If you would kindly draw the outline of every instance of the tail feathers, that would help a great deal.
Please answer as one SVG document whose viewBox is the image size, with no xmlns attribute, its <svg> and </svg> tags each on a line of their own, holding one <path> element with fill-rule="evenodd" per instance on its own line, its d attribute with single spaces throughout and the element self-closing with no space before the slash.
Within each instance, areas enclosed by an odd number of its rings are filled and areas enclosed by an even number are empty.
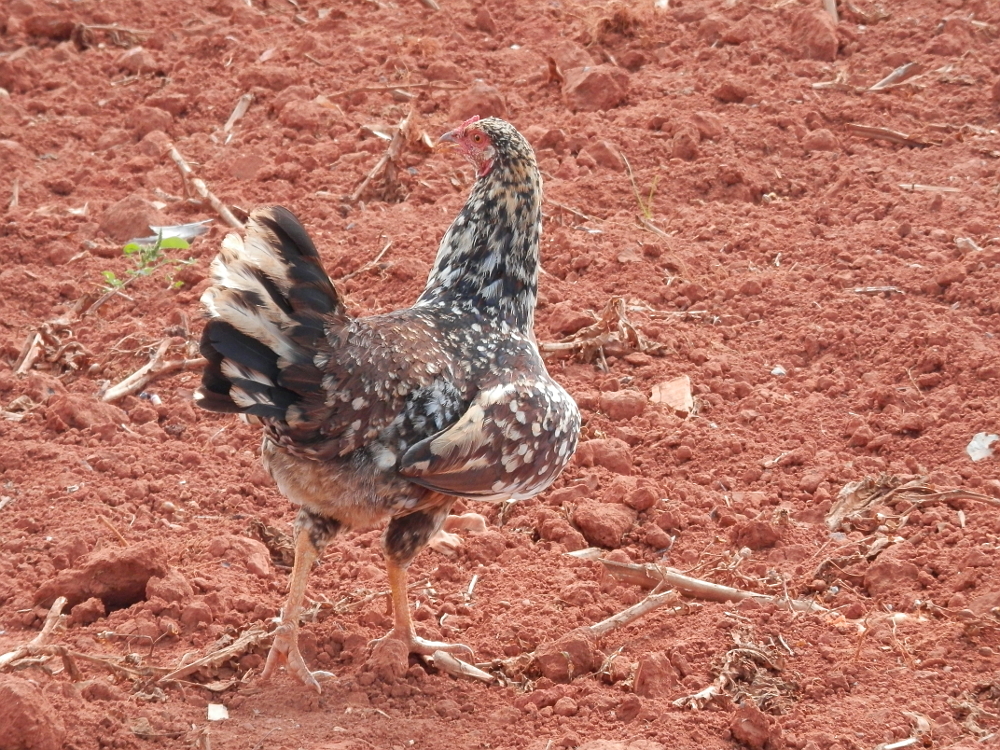
<svg viewBox="0 0 1000 750">
<path fill-rule="evenodd" d="M 201 350 L 208 362 L 195 398 L 201 407 L 214 411 L 241 413 L 292 424 L 299 422 L 299 401 L 314 399 L 323 375 L 314 364 L 317 348 L 325 342 L 326 327 L 344 314 L 342 303 L 321 264 L 316 248 L 297 219 L 283 207 L 271 207 L 253 212 L 248 223 L 245 238 L 230 233 L 211 267 L 214 283 L 201 298 L 210 319 L 202 335 Z"/>
</svg>

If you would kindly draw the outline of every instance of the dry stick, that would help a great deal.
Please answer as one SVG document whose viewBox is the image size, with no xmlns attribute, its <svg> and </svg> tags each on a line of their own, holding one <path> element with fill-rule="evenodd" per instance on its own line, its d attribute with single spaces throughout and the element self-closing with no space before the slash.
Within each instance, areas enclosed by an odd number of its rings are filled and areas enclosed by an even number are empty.
<svg viewBox="0 0 1000 750">
<path fill-rule="evenodd" d="M 327 95 L 327 99 L 339 98 L 357 93 L 374 93 L 389 92 L 404 89 L 414 89 L 435 88 L 447 90 L 458 90 L 461 86 L 450 86 L 448 81 L 426 81 L 428 82 L 404 83 L 392 85 L 368 86 L 356 87 Z"/>
<path fill-rule="evenodd" d="M 249 108 L 253 100 L 253 94 L 248 92 L 241 96 L 229 118 L 225 124 L 223 130 L 227 133 L 232 130 L 237 121 L 245 115 Z"/>
<path fill-rule="evenodd" d="M 236 641 L 231 644 L 174 670 L 158 678 L 157 682 L 162 682 L 179 679 L 193 673 L 204 666 L 215 666 L 227 660 L 272 637 L 274 633 L 270 633 L 259 627 L 254 627 L 244 632 Z"/>
<path fill-rule="evenodd" d="M 904 81 L 919 72 L 920 66 L 918 63 L 910 62 L 895 69 L 887 76 L 870 87 L 867 91 L 881 91 L 892 87 Z"/>
<path fill-rule="evenodd" d="M 238 230 L 243 230 L 244 226 L 226 206 L 211 192 L 203 181 L 195 176 L 191 167 L 172 143 L 167 151 L 181 173 L 186 189 L 189 182 L 194 187 L 195 191 L 214 208 L 226 224 Z"/>
<path fill-rule="evenodd" d="M 677 592 L 672 589 L 658 593 L 654 592 L 649 594 L 644 600 L 602 621 L 590 626 L 589 629 L 595 638 L 599 638 L 614 630 L 625 626 L 638 619 L 644 615 L 660 607 L 677 600 Z"/>
<path fill-rule="evenodd" d="M 12 188 L 12 193 L 8 208 L 16 208 L 19 204 L 19 179 L 15 178 Z"/>
<path fill-rule="evenodd" d="M 112 531 L 124 547 L 128 547 L 129 543 L 125 538 L 111 522 L 111 521 L 102 515 L 98 515 L 98 519 L 111 531 Z"/>
<path fill-rule="evenodd" d="M 43 339 L 40 333 L 36 331 L 35 333 L 30 335 L 26 341 L 21 353 L 13 368 L 16 375 L 22 375 L 30 371 L 38 357 L 42 351 Z"/>
<path fill-rule="evenodd" d="M 436 1 L 437 0 L 419 0 L 421 3 L 423 5 L 429 9 L 436 11 L 440 10 L 440 7 Z"/>
<path fill-rule="evenodd" d="M 546 202 L 555 207 L 565 211 L 585 221 L 601 220 L 590 216 L 578 210 L 566 205 L 547 198 Z"/>
<path fill-rule="evenodd" d="M 824 608 L 812 601 L 789 599 L 734 588 L 713 583 L 685 575 L 674 569 L 653 564 L 642 565 L 621 563 L 605 559 L 599 560 L 615 578 L 633 584 L 651 588 L 661 585 L 669 585 L 684 595 L 711 601 L 721 602 L 738 601 L 750 598 L 786 606 L 794 611 L 815 612 L 824 612 Z"/>
<path fill-rule="evenodd" d="M 163 362 L 163 356 L 172 343 L 170 339 L 164 339 L 153 356 L 147 364 L 117 384 L 107 389 L 101 397 L 102 402 L 110 403 L 139 391 L 151 381 L 162 375 L 185 369 L 202 367 L 208 362 L 203 358 L 185 359 Z"/>
<path fill-rule="evenodd" d="M 897 185 L 902 189 L 909 192 L 931 192 L 954 193 L 960 193 L 961 189 L 953 187 L 947 187 L 927 185 L 915 183 L 901 183 Z"/>
<path fill-rule="evenodd" d="M 857 294 L 874 295 L 886 293 L 890 294 L 894 293 L 901 294 L 905 294 L 905 291 L 893 286 L 873 286 L 871 287 L 858 287 L 851 290 L 852 292 Z"/>
<path fill-rule="evenodd" d="M 48 612 L 41 631 L 26 645 L 18 647 L 13 651 L 0 655 L 0 671 L 15 661 L 31 654 L 32 650 L 44 645 L 59 621 L 62 614 L 62 610 L 67 603 L 66 597 L 58 597 L 53 603 Z"/>
<path fill-rule="evenodd" d="M 406 140 L 406 132 L 415 109 L 411 108 L 405 118 L 399 123 L 397 131 L 383 155 L 351 196 L 351 202 L 357 202 L 371 181 L 391 164 L 398 160 Z"/>
<path fill-rule="evenodd" d="M 846 126 L 848 133 L 861 137 L 892 142 L 910 146 L 926 147 L 932 144 L 924 142 L 905 134 L 885 128 L 870 126 L 855 123 L 851 123 Z"/>
<path fill-rule="evenodd" d="M 497 678 L 490 674 L 476 667 L 458 659 L 451 654 L 443 651 L 438 650 L 434 652 L 431 658 L 435 667 L 447 673 L 457 677 L 467 677 L 489 683 L 496 682 Z"/>
<path fill-rule="evenodd" d="M 372 260 L 355 270 L 337 279 L 337 281 L 345 281 L 367 271 L 376 265 L 377 265 L 393 243 L 391 239 L 376 256 Z"/>
<path fill-rule="evenodd" d="M 836 4 L 836 0 L 823 0 L 823 4 L 825 9 L 831 16 L 835 24 L 839 22 L 839 18 L 837 9 Z"/>
<path fill-rule="evenodd" d="M 660 237 L 664 239 L 671 239 L 670 235 L 655 225 L 644 217 L 640 216 L 637 216 L 638 223 L 644 228 Z"/>
</svg>

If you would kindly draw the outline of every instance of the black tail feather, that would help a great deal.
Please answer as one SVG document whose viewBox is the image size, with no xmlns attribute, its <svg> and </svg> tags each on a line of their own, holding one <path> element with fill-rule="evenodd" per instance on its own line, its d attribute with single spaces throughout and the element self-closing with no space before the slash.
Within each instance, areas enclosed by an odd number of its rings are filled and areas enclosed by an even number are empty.
<svg viewBox="0 0 1000 750">
<path fill-rule="evenodd" d="M 286 208 L 274 207 L 254 211 L 248 223 L 245 241 L 231 234 L 212 267 L 215 283 L 202 298 L 211 317 L 202 334 L 201 351 L 207 362 L 196 398 L 199 405 L 211 411 L 248 414 L 281 422 L 287 421 L 289 408 L 318 392 L 323 375 L 313 362 L 317 347 L 324 340 L 327 324 L 344 314 L 338 294 L 321 264 L 316 248 L 300 223 Z"/>
</svg>

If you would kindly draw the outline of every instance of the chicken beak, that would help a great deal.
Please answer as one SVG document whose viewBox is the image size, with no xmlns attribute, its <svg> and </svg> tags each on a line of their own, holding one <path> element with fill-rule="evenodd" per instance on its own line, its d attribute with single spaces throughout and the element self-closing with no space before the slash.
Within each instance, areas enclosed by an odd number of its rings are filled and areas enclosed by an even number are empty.
<svg viewBox="0 0 1000 750">
<path fill-rule="evenodd" d="M 453 130 L 447 132 L 440 137 L 435 144 L 435 150 L 440 150 L 454 148 L 459 145 L 459 139 L 457 130 Z"/>
</svg>

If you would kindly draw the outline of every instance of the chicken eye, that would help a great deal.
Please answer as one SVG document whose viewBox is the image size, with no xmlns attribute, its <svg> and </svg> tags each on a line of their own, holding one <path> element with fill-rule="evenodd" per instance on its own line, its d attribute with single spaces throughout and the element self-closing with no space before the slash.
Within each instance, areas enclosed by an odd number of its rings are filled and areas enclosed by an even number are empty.
<svg viewBox="0 0 1000 750">
<path fill-rule="evenodd" d="M 478 133 L 477 133 L 473 135 L 473 138 L 474 142 L 479 143 L 482 141 L 482 135 Z"/>
</svg>

